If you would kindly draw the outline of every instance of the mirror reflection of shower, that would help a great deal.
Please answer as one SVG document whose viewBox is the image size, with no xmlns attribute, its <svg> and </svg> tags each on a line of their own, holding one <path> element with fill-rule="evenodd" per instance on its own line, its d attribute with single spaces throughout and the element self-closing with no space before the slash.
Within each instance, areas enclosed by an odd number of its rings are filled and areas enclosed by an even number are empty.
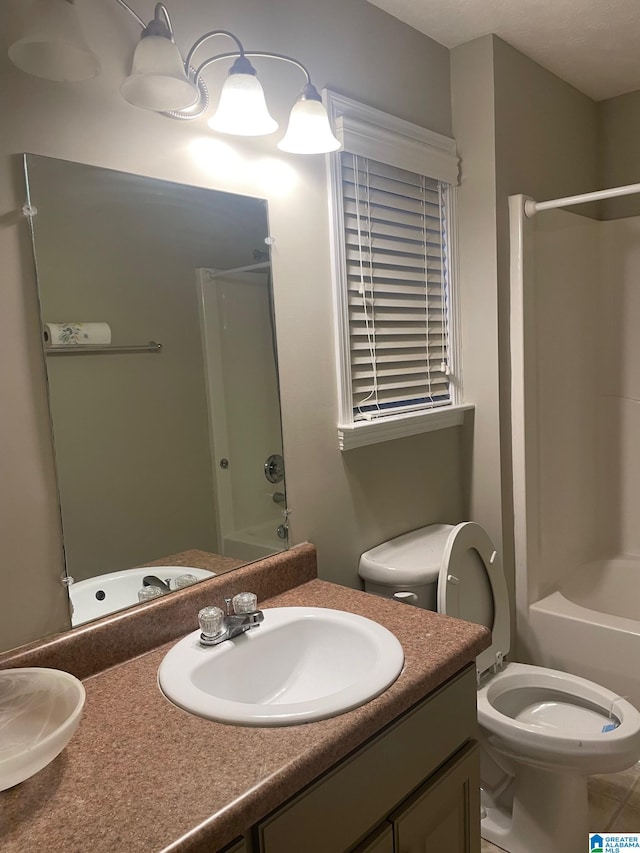
<svg viewBox="0 0 640 853">
<path fill-rule="evenodd" d="M 286 547 L 288 531 L 275 340 L 270 281 L 270 265 L 267 260 L 228 271 L 197 269 L 197 283 L 210 430 L 211 453 L 216 494 L 216 521 L 219 549 L 223 555 L 248 560 L 259 559 Z"/>
</svg>

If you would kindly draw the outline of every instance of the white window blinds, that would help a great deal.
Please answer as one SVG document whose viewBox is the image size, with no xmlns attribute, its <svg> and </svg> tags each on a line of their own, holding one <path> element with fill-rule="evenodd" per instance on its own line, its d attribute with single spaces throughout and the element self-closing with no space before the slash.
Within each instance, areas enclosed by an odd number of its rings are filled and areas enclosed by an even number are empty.
<svg viewBox="0 0 640 853">
<path fill-rule="evenodd" d="M 351 397 L 353 423 L 451 405 L 447 236 L 449 184 L 348 152 L 342 152 L 341 157 L 342 202 L 347 292 L 348 333 L 351 368 Z"/>
</svg>

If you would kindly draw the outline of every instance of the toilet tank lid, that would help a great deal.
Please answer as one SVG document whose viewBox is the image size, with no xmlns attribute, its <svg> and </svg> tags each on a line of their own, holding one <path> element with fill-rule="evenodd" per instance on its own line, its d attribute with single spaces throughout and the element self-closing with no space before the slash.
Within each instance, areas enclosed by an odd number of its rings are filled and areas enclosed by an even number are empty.
<svg viewBox="0 0 640 853">
<path fill-rule="evenodd" d="M 433 583 L 437 582 L 443 554 L 448 537 L 454 526 L 447 524 L 436 524 L 419 528 L 380 544 L 361 555 L 359 565 L 359 576 L 365 580 L 388 585 Z"/>
</svg>

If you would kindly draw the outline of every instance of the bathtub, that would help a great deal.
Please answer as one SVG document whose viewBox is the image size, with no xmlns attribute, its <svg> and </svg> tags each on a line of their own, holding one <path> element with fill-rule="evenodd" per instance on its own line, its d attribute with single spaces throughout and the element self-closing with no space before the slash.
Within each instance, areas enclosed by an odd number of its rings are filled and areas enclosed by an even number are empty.
<svg viewBox="0 0 640 853">
<path fill-rule="evenodd" d="M 213 577 L 216 573 L 203 569 L 186 566 L 153 566 L 116 571 L 73 583 L 68 587 L 72 609 L 72 626 L 74 627 L 131 606 L 138 603 L 138 592 L 146 575 L 154 575 L 169 583 L 172 588 L 176 578 L 186 574 L 192 574 L 199 580 Z"/>
<path fill-rule="evenodd" d="M 242 529 L 223 535 L 223 555 L 249 561 L 261 559 L 282 551 L 288 547 L 287 540 L 279 538 L 277 534 L 278 521 L 263 523 L 255 526 Z"/>
<path fill-rule="evenodd" d="M 529 606 L 529 624 L 533 663 L 574 673 L 592 680 L 629 699 L 636 707 L 640 708 L 640 557 L 622 557 L 585 564 L 571 576 L 561 589 Z"/>
</svg>

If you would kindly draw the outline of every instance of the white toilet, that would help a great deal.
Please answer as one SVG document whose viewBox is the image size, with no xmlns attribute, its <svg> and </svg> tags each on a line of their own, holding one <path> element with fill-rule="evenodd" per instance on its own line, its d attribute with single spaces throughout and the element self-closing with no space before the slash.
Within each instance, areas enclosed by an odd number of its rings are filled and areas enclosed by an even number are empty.
<svg viewBox="0 0 640 853">
<path fill-rule="evenodd" d="M 510 622 L 508 594 L 500 560 L 488 534 L 477 524 L 468 522 L 457 525 L 432 525 L 411 532 L 377 546 L 361 556 L 359 570 L 366 590 L 491 627 L 493 644 L 476 658 L 478 682 L 477 704 L 481 746 L 482 836 L 510 853 L 581 853 L 588 848 L 587 775 L 620 771 L 640 760 L 640 713 L 632 704 L 596 683 L 556 670 L 504 661 L 510 649 Z M 605 827 L 591 827 L 592 832 Z"/>
</svg>

